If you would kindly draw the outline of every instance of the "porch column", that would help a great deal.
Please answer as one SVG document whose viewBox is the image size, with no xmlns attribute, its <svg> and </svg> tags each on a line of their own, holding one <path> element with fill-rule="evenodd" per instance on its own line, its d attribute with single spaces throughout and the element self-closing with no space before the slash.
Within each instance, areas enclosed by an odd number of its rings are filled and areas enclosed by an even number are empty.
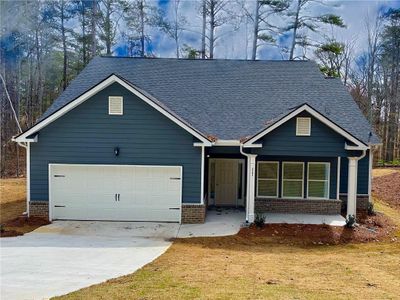
<svg viewBox="0 0 400 300">
<path fill-rule="evenodd" d="M 247 157 L 247 163 L 248 161 L 247 168 L 247 177 L 246 206 L 246 220 L 250 223 L 254 222 L 254 218 L 255 216 L 254 212 L 255 204 L 255 197 L 254 199 L 255 193 L 255 175 L 256 159 L 257 155 L 252 154 L 248 154 Z"/>
<path fill-rule="evenodd" d="M 356 211 L 357 189 L 357 180 L 358 162 L 358 158 L 356 157 L 348 157 L 349 162 L 348 167 L 348 181 L 347 202 L 347 212 L 346 217 L 349 217 L 351 215 L 356 216 Z"/>
</svg>

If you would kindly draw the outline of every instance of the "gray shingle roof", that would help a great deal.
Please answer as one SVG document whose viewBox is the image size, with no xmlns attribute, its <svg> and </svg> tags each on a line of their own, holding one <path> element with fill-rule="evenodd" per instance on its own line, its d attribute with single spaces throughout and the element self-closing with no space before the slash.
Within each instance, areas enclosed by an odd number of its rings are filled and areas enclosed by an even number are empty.
<svg viewBox="0 0 400 300">
<path fill-rule="evenodd" d="M 374 135 L 370 138 L 371 127 L 339 79 L 325 79 L 315 62 L 306 61 L 257 61 L 235 60 L 193 60 L 96 57 L 88 65 L 71 83 L 44 114 L 39 121 L 45 118 L 112 74 L 116 74 L 154 97 L 177 115 L 202 133 L 222 139 L 241 139 L 254 135 L 266 127 L 273 120 L 297 106 L 307 103 L 359 139 L 365 142 L 378 143 L 379 139 Z"/>
</svg>

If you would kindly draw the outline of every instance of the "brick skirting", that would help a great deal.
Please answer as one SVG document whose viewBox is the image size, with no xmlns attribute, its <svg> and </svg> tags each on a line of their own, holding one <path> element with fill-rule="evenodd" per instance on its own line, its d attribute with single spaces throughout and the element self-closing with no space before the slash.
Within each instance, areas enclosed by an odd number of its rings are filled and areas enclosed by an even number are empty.
<svg viewBox="0 0 400 300">
<path fill-rule="evenodd" d="M 182 204 L 182 211 L 181 222 L 184 224 L 198 224 L 203 223 L 205 222 L 206 212 L 206 206 L 203 204 Z"/>
<path fill-rule="evenodd" d="M 265 198 L 259 198 L 255 200 L 255 213 L 294 213 L 317 214 L 324 214 L 331 215 L 340 214 L 341 210 L 342 201 L 334 199 L 326 199 L 321 200 L 311 199 L 285 199 L 273 198 L 269 199 Z"/>
<path fill-rule="evenodd" d="M 29 204 L 29 215 L 32 216 L 46 218 L 48 221 L 49 215 L 49 208 L 48 201 L 30 201 Z"/>
<path fill-rule="evenodd" d="M 369 200 L 369 196 L 367 195 L 357 195 L 357 213 L 366 213 L 368 212 Z M 348 195 L 344 194 L 339 196 L 342 201 L 342 211 L 346 211 L 347 205 L 347 196 Z"/>
</svg>

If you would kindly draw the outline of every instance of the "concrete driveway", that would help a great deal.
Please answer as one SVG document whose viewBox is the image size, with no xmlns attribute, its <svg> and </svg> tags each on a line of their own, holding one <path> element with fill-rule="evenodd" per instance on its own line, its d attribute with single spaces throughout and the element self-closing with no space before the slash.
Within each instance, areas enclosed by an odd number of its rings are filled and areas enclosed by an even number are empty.
<svg viewBox="0 0 400 300">
<path fill-rule="evenodd" d="M 115 222 L 55 222 L 50 225 L 42 227 L 35 231 L 19 237 L 0 239 L 1 247 L 1 299 L 42 299 L 64 294 L 113 278 L 134 272 L 166 251 L 171 244 L 170 239 L 176 237 L 180 224 L 135 223 Z"/>
<path fill-rule="evenodd" d="M 166 251 L 171 244 L 171 239 L 178 237 L 214 236 L 231 235 L 237 233 L 244 218 L 244 212 L 233 210 L 207 212 L 206 224 L 182 225 L 171 223 L 110 222 L 101 222 L 57 221 L 49 225 L 41 227 L 34 231 L 23 236 L 17 237 L 0 239 L 0 279 L 1 299 L 44 299 L 54 296 L 61 295 L 120 276 L 132 273 L 159 256 Z"/>
</svg>

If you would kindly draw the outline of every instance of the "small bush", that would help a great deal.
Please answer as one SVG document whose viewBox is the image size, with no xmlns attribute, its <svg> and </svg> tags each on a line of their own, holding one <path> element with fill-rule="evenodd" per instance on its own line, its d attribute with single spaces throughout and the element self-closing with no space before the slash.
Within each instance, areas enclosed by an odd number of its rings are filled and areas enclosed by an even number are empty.
<svg viewBox="0 0 400 300">
<path fill-rule="evenodd" d="M 376 214 L 374 207 L 374 203 L 370 202 L 368 205 L 368 215 L 371 216 L 375 216 Z"/>
<path fill-rule="evenodd" d="M 346 220 L 346 227 L 349 228 L 354 228 L 356 223 L 356 219 L 354 215 L 349 215 L 347 219 Z"/>
<path fill-rule="evenodd" d="M 254 219 L 254 224 L 259 228 L 260 228 L 264 227 L 266 218 L 265 215 L 264 215 L 260 213 L 256 213 L 255 220 Z"/>
<path fill-rule="evenodd" d="M 0 224 L 0 232 L 4 232 L 5 231 L 4 224 Z"/>
</svg>

